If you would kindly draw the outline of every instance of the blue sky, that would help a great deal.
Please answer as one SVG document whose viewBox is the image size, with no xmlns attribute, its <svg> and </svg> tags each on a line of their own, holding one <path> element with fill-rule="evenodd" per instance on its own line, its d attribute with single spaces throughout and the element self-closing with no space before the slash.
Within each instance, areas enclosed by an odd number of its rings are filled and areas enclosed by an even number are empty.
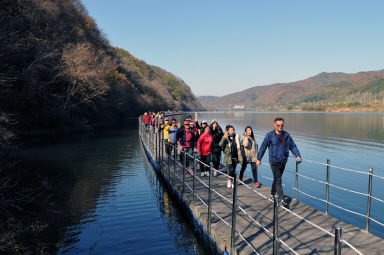
<svg viewBox="0 0 384 255">
<path fill-rule="evenodd" d="M 192 1 L 180 0 L 82 0 L 89 13 L 95 20 L 99 27 L 113 45 L 127 50 L 136 57 L 150 64 L 159 66 L 181 78 L 188 84 L 196 95 L 223 95 L 260 85 L 267 85 L 279 82 L 289 82 L 304 79 L 322 72 L 345 72 L 350 73 L 384 69 L 384 1 L 356 0 L 279 0 L 246 0 L 240 1 L 196 0 Z"/>
</svg>

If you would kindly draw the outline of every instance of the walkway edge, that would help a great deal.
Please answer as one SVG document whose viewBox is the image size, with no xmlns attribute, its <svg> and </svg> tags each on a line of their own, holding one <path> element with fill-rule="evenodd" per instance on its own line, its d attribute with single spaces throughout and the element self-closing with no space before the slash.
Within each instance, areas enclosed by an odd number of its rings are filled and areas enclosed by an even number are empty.
<svg viewBox="0 0 384 255">
<path fill-rule="evenodd" d="M 151 154 L 146 147 L 143 140 L 141 136 L 139 136 L 140 138 L 141 143 L 146 154 L 155 171 L 162 179 L 166 184 L 168 188 L 172 193 L 173 196 L 176 197 L 179 204 L 184 210 L 188 212 L 189 216 L 193 221 L 194 226 L 198 229 L 203 233 L 205 238 L 209 241 L 210 245 L 214 245 L 214 248 L 218 254 L 222 254 L 227 255 L 229 254 L 227 252 L 222 250 L 214 238 L 210 235 L 209 234 L 207 229 L 203 223 L 186 201 L 184 200 L 182 196 L 177 190 L 162 173 L 158 164 L 156 163 Z"/>
</svg>

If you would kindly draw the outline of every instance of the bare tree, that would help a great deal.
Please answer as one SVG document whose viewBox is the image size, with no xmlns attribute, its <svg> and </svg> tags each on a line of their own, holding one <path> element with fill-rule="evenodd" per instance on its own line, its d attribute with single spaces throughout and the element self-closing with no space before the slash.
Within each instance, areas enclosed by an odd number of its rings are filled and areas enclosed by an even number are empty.
<svg viewBox="0 0 384 255">
<path fill-rule="evenodd" d="M 61 61 L 62 63 L 62 75 L 66 77 L 69 82 L 66 92 L 63 108 L 64 112 L 68 111 L 72 108 L 80 104 L 86 104 L 90 103 L 97 98 L 102 98 L 110 88 L 108 76 L 114 68 L 113 62 L 109 56 L 107 56 L 104 50 L 97 50 L 89 43 L 81 43 L 79 44 L 68 44 L 63 53 Z"/>
</svg>

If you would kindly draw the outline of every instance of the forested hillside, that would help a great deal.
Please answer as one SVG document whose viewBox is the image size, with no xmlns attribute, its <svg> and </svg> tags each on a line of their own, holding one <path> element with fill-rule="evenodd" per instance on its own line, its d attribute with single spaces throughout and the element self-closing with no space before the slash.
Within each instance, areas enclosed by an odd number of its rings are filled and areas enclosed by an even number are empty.
<svg viewBox="0 0 384 255">
<path fill-rule="evenodd" d="M 203 109 L 189 88 L 181 79 L 161 69 L 150 65 L 134 57 L 124 50 L 111 47 L 79 0 L 2 0 L 0 4 L 0 131 L 0 150 L 8 146 L 14 138 L 32 134 L 39 134 L 48 130 L 52 133 L 114 125 L 124 116 L 136 116 L 143 111 L 164 109 L 181 110 Z"/>
<path fill-rule="evenodd" d="M 320 111 L 333 109 L 334 110 L 347 107 L 363 107 L 366 109 L 370 108 L 372 110 L 384 108 L 384 70 L 380 71 L 362 72 L 354 74 L 336 73 L 323 73 L 307 79 L 295 82 L 253 87 L 245 90 L 221 97 L 202 101 L 206 107 L 222 110 L 229 110 L 235 105 L 243 104 L 247 110 L 313 110 Z"/>
</svg>

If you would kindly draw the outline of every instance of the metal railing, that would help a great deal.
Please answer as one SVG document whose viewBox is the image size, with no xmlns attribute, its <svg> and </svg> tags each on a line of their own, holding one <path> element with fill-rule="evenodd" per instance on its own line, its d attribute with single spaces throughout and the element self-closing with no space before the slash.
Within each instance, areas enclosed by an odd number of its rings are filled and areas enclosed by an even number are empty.
<svg viewBox="0 0 384 255">
<path fill-rule="evenodd" d="M 294 187 L 292 187 L 295 192 L 295 199 L 298 200 L 298 193 L 302 194 L 306 196 L 324 203 L 325 207 L 324 214 L 328 216 L 329 209 L 329 205 L 358 216 L 365 218 L 365 230 L 369 233 L 370 223 L 372 221 L 381 226 L 384 227 L 384 223 L 379 221 L 375 219 L 370 216 L 371 210 L 371 200 L 373 199 L 381 203 L 384 203 L 384 200 L 376 197 L 372 195 L 372 186 L 373 177 L 384 180 L 384 177 L 373 174 L 373 169 L 374 168 L 370 167 L 368 172 L 365 172 L 341 167 L 337 166 L 331 164 L 329 159 L 327 159 L 327 163 L 323 163 L 305 159 L 303 159 L 304 162 L 308 162 L 314 164 L 325 166 L 326 175 L 325 176 L 325 181 L 319 180 L 315 178 L 304 175 L 299 172 L 299 162 L 296 162 L 296 170 L 294 171 L 287 170 L 285 171 L 295 175 L 295 183 Z M 330 182 L 331 167 L 338 170 L 352 172 L 358 174 L 364 175 L 368 175 L 368 192 L 366 193 L 361 192 L 336 185 Z M 329 201 L 329 187 L 331 187 L 351 193 L 367 197 L 367 206 L 366 210 L 367 212 L 365 215 L 361 213 L 351 210 L 345 208 Z M 323 199 L 319 198 L 314 195 L 309 194 L 299 189 L 299 177 L 310 181 L 319 183 L 325 185 L 325 198 Z M 262 163 L 266 166 L 268 164 Z"/>
<path fill-rule="evenodd" d="M 277 255 L 280 245 L 294 254 L 300 254 L 278 237 L 279 231 L 278 214 L 281 209 L 287 212 L 330 236 L 335 238 L 334 250 L 336 254 L 340 254 L 342 243 L 352 249 L 358 254 L 363 254 L 351 244 L 341 238 L 341 227 L 337 227 L 334 234 L 308 220 L 287 208 L 283 207 L 279 204 L 279 198 L 275 196 L 273 203 L 273 231 L 269 231 L 267 226 L 263 225 L 248 213 L 246 209 L 237 204 L 237 186 L 238 182 L 262 198 L 268 200 L 268 198 L 244 182 L 237 180 L 237 173 L 234 178 L 219 170 L 212 167 L 197 159 L 195 154 L 189 154 L 182 150 L 177 150 L 177 144 L 170 144 L 164 140 L 162 132 L 147 130 L 140 120 L 139 123 L 139 132 L 143 143 L 158 165 L 162 173 L 174 187 L 181 183 L 181 194 L 183 198 L 187 188 L 192 194 L 192 203 L 196 206 L 196 197 L 207 209 L 207 230 L 210 235 L 211 233 L 212 213 L 216 217 L 231 229 L 230 239 L 231 241 L 230 253 L 235 255 L 235 236 L 236 234 L 252 249 L 255 254 L 260 254 L 257 250 L 236 227 L 236 215 L 241 212 L 268 235 L 271 239 L 273 243 L 273 253 Z M 212 178 L 213 173 L 225 176 L 231 180 L 233 180 L 234 186 L 231 200 L 216 190 L 213 183 Z M 220 216 L 220 212 L 214 210 L 212 206 L 212 196 L 213 194 L 220 198 L 223 202 L 230 204 L 231 208 L 231 223 Z M 208 184 L 197 176 L 197 164 L 203 165 L 209 169 Z M 298 176 L 304 176 L 298 173 L 299 168 L 296 164 L 296 181 L 295 188 L 297 200 L 297 192 L 303 192 L 298 189 Z M 197 185 L 206 189 L 208 193 L 199 194 Z M 203 199 L 201 195 L 207 195 L 207 200 Z M 189 168 L 190 165 L 188 161 L 192 161 L 192 167 Z M 326 182 L 329 189 L 329 177 Z M 181 155 L 180 159 L 182 163 L 176 158 Z M 192 188 L 189 184 L 192 178 Z M 333 204 L 326 200 L 329 205 Z"/>
</svg>

